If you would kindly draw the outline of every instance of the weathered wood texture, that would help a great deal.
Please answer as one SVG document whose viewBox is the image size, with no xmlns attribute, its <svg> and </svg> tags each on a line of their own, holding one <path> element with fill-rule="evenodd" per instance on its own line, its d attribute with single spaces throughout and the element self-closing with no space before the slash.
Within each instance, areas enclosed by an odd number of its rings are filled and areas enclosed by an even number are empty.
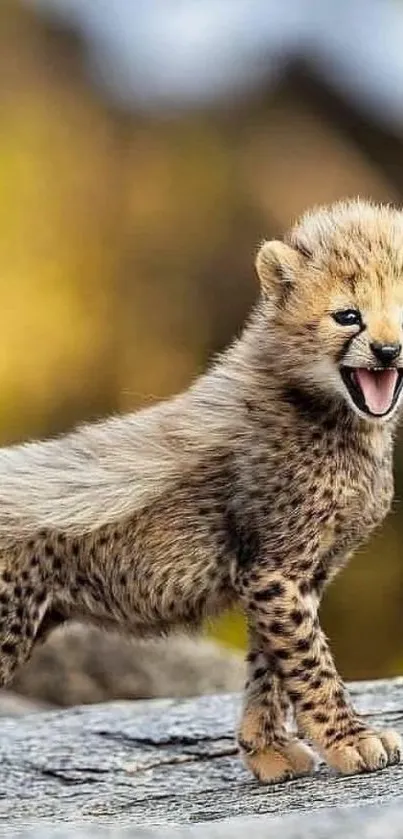
<svg viewBox="0 0 403 839">
<path fill-rule="evenodd" d="M 332 837 L 365 834 L 365 824 L 373 825 L 376 818 L 382 822 L 379 835 L 386 835 L 385 820 L 390 828 L 389 836 L 403 836 L 403 765 L 372 774 L 353 777 L 335 776 L 322 764 L 314 776 L 271 787 L 260 786 L 243 767 L 235 752 L 233 736 L 240 705 L 238 696 L 224 695 L 185 700 L 157 700 L 145 702 L 119 702 L 23 716 L 17 719 L 1 719 L 0 758 L 0 835 L 65 836 L 92 837 L 95 825 L 99 836 L 108 835 L 107 827 L 113 828 L 113 836 L 140 836 L 159 835 L 170 838 L 173 825 L 188 825 L 182 836 L 222 837 L 244 835 L 248 828 L 257 836 L 277 836 L 280 831 L 289 839 L 300 835 Z M 374 725 L 395 727 L 403 733 L 403 679 L 351 685 L 356 706 Z M 382 807 L 379 811 L 356 810 L 357 805 L 375 805 Z M 63 831 L 54 832 L 59 823 L 64 823 Z M 134 826 L 142 826 L 145 832 L 139 832 Z"/>
</svg>

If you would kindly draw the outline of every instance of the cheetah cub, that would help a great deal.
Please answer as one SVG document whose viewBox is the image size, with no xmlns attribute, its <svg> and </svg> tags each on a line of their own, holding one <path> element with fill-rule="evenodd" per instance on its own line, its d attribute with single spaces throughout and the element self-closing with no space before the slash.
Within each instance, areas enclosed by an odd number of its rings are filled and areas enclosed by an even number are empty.
<svg viewBox="0 0 403 839">
<path fill-rule="evenodd" d="M 392 449 L 403 380 L 403 214 L 391 208 L 351 200 L 307 213 L 282 242 L 264 242 L 256 260 L 262 293 L 240 338 L 183 394 L 138 413 L 87 426 L 58 439 L 0 450 L 0 677 L 4 684 L 51 628 L 68 619 L 86 620 L 141 635 L 163 633 L 178 626 L 197 626 L 206 617 L 238 602 L 246 614 L 250 632 L 249 671 L 238 743 L 247 765 L 259 780 L 269 783 L 311 771 L 315 754 L 286 727 L 291 708 L 299 734 L 309 739 L 330 765 L 347 774 L 378 769 L 401 760 L 402 744 L 396 732 L 371 729 L 354 712 L 317 618 L 322 591 L 351 553 L 387 515 L 393 495 Z"/>
</svg>

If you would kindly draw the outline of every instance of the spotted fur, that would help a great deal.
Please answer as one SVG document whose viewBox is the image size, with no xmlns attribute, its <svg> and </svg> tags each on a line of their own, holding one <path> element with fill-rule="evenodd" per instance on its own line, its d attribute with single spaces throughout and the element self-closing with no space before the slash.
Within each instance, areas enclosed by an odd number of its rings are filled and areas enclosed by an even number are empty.
<svg viewBox="0 0 403 839">
<path fill-rule="evenodd" d="M 249 673 L 238 743 L 246 761 L 259 780 L 268 782 L 311 771 L 314 755 L 287 726 L 287 716 L 294 716 L 300 735 L 306 736 L 333 766 L 347 773 L 376 769 L 401 759 L 400 738 L 393 732 L 372 731 L 354 712 L 319 624 L 318 607 L 324 587 L 387 514 L 393 495 L 392 449 L 399 399 L 388 417 L 372 420 L 355 407 L 340 377 L 341 359 L 352 365 L 371 364 L 371 340 L 402 341 L 403 297 L 403 217 L 398 211 L 356 201 L 314 211 L 303 218 L 282 243 L 264 243 L 256 261 L 262 292 L 242 335 L 187 392 L 151 409 L 82 428 L 59 439 L 9 448 L 0 451 L 0 678 L 5 684 L 39 639 L 64 620 L 81 619 L 140 635 L 164 633 L 176 627 L 200 625 L 204 618 L 237 603 L 243 607 L 250 627 Z M 357 306 L 363 314 L 364 329 L 340 328 L 330 316 L 336 307 Z"/>
</svg>

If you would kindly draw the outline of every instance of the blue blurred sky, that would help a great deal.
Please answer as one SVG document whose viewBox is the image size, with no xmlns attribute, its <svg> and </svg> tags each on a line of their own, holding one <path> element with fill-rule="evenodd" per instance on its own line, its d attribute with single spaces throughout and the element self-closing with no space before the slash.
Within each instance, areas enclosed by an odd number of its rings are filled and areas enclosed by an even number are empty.
<svg viewBox="0 0 403 839">
<path fill-rule="evenodd" d="M 24 0 L 30 4 L 76 29 L 84 39 L 89 71 L 93 80 L 114 99 L 130 107 L 142 108 L 181 107 L 209 102 L 236 95 L 260 84 L 276 80 L 293 57 L 304 57 L 326 81 L 363 110 L 400 132 L 403 120 L 403 0 L 161 0 Z"/>
</svg>

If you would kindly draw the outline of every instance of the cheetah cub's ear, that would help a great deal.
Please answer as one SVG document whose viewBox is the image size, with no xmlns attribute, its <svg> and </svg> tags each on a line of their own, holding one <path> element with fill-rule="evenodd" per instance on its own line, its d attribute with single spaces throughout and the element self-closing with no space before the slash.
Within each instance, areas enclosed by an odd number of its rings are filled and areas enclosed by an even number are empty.
<svg viewBox="0 0 403 839">
<path fill-rule="evenodd" d="M 305 254 L 283 242 L 274 240 L 275 241 L 265 241 L 259 249 L 255 263 L 258 276 L 260 280 L 263 296 L 273 302 L 280 304 L 285 300 L 295 282 L 298 273 L 304 262 Z"/>
</svg>

